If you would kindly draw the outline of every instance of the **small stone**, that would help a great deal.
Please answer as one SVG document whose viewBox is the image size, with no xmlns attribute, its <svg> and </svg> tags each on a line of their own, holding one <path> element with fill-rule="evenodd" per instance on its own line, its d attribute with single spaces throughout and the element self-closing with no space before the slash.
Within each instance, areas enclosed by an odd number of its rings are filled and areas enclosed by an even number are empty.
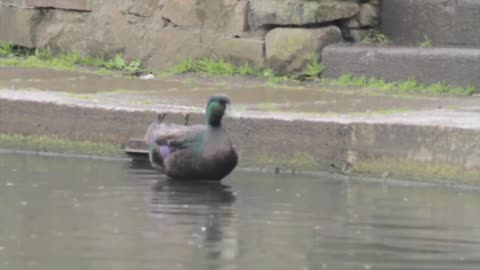
<svg viewBox="0 0 480 270">
<path fill-rule="evenodd" d="M 156 77 L 152 74 L 147 74 L 139 76 L 139 79 L 144 80 L 151 80 L 155 78 Z"/>
</svg>

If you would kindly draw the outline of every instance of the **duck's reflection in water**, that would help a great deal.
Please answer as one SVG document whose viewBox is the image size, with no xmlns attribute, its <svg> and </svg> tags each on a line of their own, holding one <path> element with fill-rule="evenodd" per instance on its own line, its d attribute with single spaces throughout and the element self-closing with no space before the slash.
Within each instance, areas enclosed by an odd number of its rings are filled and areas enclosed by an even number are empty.
<svg viewBox="0 0 480 270">
<path fill-rule="evenodd" d="M 217 182 L 199 182 L 187 181 L 159 180 L 153 187 L 153 192 L 151 213 L 162 217 L 162 219 L 169 219 L 166 223 L 172 226 L 190 227 L 194 239 L 197 246 L 202 248 L 204 261 L 212 268 L 220 267 L 226 261 L 230 260 L 238 255 L 237 235 L 236 231 L 231 225 L 234 217 L 232 207 L 236 197 L 230 186 Z"/>
</svg>

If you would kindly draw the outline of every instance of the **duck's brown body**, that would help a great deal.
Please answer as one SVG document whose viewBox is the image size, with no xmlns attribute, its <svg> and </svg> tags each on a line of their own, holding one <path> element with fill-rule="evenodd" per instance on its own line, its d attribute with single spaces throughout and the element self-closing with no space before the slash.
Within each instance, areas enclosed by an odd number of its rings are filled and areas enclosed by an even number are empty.
<svg viewBox="0 0 480 270">
<path fill-rule="evenodd" d="M 171 178 L 176 179 L 203 180 L 221 180 L 226 176 L 236 167 L 238 160 L 237 154 L 225 130 L 220 123 L 212 125 L 208 120 L 206 125 L 199 125 L 187 126 L 163 123 L 163 118 L 160 117 L 157 121 L 151 124 L 147 131 L 145 139 L 150 148 L 149 157 L 152 166 L 162 171 Z M 221 111 L 220 120 L 223 115 L 223 111 Z M 207 120 L 208 118 L 208 109 L 207 111 Z"/>
</svg>

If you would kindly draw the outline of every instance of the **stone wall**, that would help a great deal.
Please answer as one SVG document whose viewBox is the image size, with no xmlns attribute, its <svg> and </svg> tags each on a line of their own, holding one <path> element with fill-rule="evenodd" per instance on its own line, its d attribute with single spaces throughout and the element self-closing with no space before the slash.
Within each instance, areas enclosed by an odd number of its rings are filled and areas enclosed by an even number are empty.
<svg viewBox="0 0 480 270">
<path fill-rule="evenodd" d="M 358 38 L 360 32 L 379 26 L 380 0 L 78 0 L 74 1 L 62 0 L 0 0 L 0 41 L 9 42 L 19 45 L 34 48 L 50 47 L 53 51 L 65 51 L 76 50 L 91 55 L 106 53 L 111 55 L 118 52 L 124 53 L 128 59 L 142 59 L 152 70 L 160 70 L 185 58 L 193 58 L 219 56 L 239 62 L 248 62 L 257 66 L 268 64 L 280 72 L 296 72 L 315 59 L 319 59 L 321 49 L 331 43 L 347 39 Z"/>
</svg>

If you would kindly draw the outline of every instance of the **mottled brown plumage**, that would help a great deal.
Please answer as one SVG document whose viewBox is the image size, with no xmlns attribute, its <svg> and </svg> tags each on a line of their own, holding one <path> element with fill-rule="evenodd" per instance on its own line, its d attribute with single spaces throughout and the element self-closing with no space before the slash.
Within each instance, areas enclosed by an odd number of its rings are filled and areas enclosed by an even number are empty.
<svg viewBox="0 0 480 270">
<path fill-rule="evenodd" d="M 216 95 L 211 97 L 207 105 L 206 114 L 206 125 L 199 125 L 187 126 L 165 123 L 162 115 L 153 123 L 149 127 L 145 136 L 145 140 L 149 146 L 149 158 L 152 166 L 166 173 L 170 178 L 177 179 L 202 180 L 220 180 L 229 174 L 237 166 L 238 156 L 221 122 L 226 106 L 229 102 L 228 98 L 223 95 Z"/>
</svg>

